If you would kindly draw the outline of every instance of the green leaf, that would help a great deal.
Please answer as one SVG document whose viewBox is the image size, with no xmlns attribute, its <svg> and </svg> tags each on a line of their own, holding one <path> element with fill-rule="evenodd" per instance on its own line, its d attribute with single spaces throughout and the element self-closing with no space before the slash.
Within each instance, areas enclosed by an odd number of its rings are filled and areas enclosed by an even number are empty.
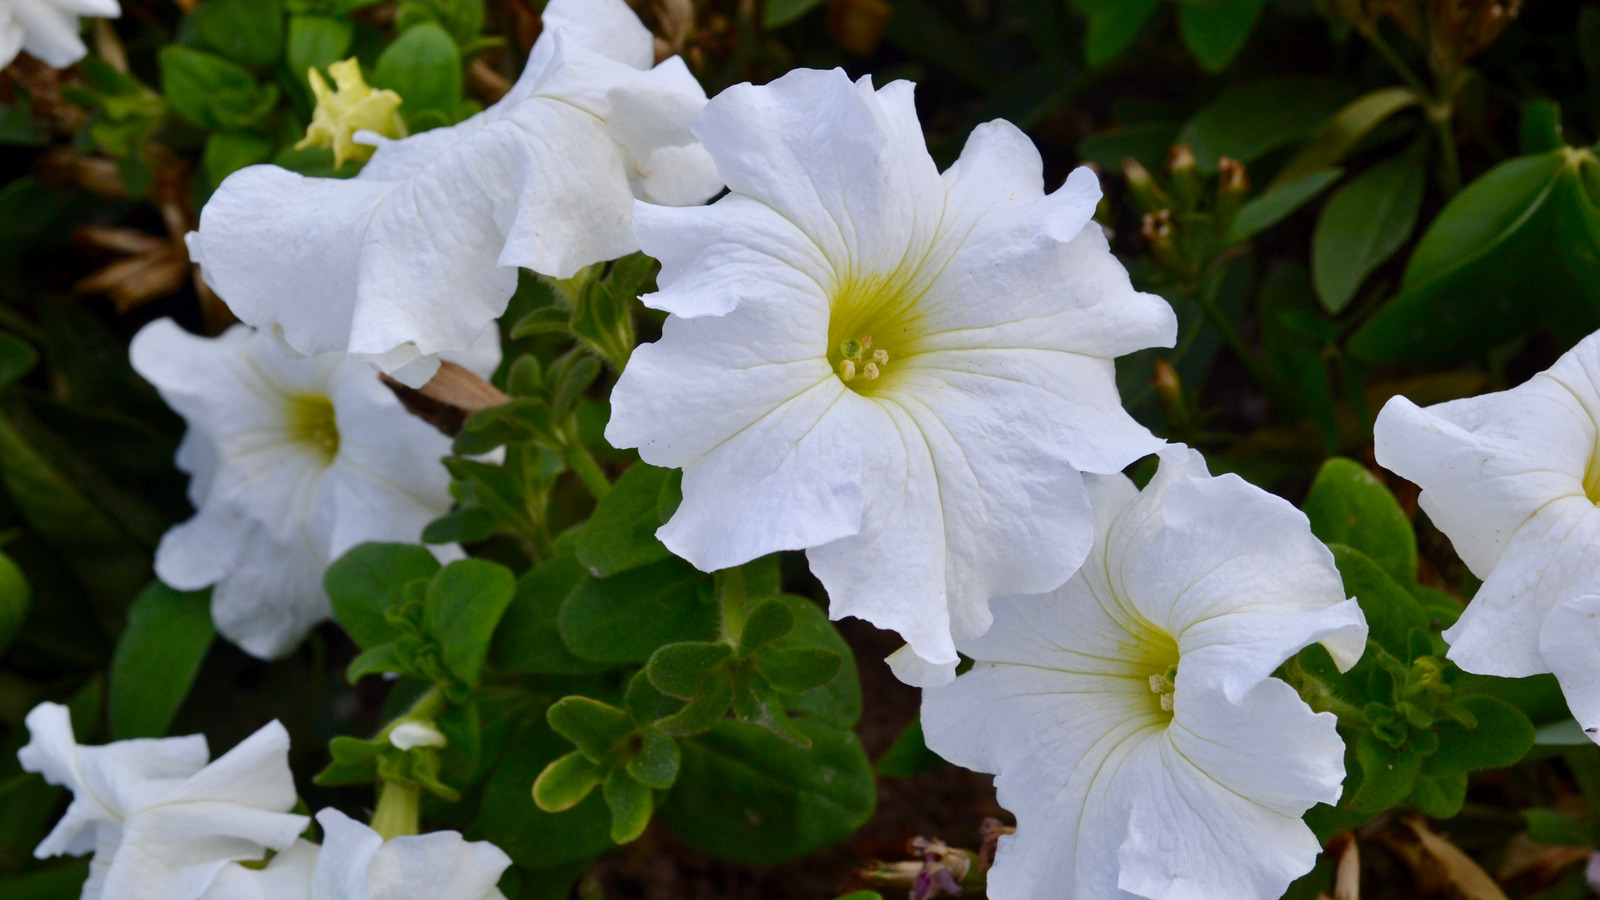
<svg viewBox="0 0 1600 900">
<path fill-rule="evenodd" d="M 650 788 L 632 778 L 624 768 L 619 767 L 611 771 L 603 785 L 603 795 L 612 816 L 610 834 L 612 841 L 618 844 L 628 843 L 638 838 L 648 825 L 654 808 L 653 796 Z"/>
<path fill-rule="evenodd" d="M 408 30 L 383 52 L 372 74 L 371 82 L 375 87 L 393 90 L 403 98 L 400 112 L 413 132 L 425 130 L 425 126 L 443 124 L 451 120 L 462 99 L 462 60 L 456 44 L 442 27 L 432 24 L 423 24 Z M 430 111 L 445 114 L 446 120 L 437 120 L 423 115 Z"/>
<path fill-rule="evenodd" d="M 1417 775 L 1408 801 L 1425 815 L 1433 819 L 1442 820 L 1453 818 L 1461 809 L 1464 803 L 1468 782 L 1465 773 L 1435 776 L 1425 774 Z"/>
<path fill-rule="evenodd" d="M 659 646 L 686 641 L 711 641 L 717 636 L 717 608 L 700 600 L 700 588 L 705 576 L 686 563 L 674 557 L 604 579 L 584 578 L 568 597 L 559 612 L 557 623 L 563 641 L 576 656 L 596 662 L 645 662 Z"/>
<path fill-rule="evenodd" d="M 789 633 L 794 628 L 794 616 L 785 602 L 780 600 L 770 600 L 763 603 L 749 614 L 739 638 L 739 656 L 743 657 Z"/>
<path fill-rule="evenodd" d="M 728 644 L 720 642 L 683 642 L 661 646 L 650 656 L 646 669 L 650 683 L 666 695 L 689 700 L 700 693 L 707 680 L 732 654 L 732 649 Z"/>
<path fill-rule="evenodd" d="M 822 5 L 826 0 L 767 0 L 762 11 L 762 27 L 768 29 L 780 28 L 797 20 L 812 10 Z"/>
<path fill-rule="evenodd" d="M 1424 99 L 1409 87 L 1391 86 L 1369 92 L 1341 108 L 1301 149 L 1296 155 L 1275 177 L 1269 190 L 1285 186 L 1336 165 L 1364 138 L 1383 122 L 1400 111 L 1421 104 Z"/>
<path fill-rule="evenodd" d="M 1356 743 L 1356 757 L 1362 769 L 1361 784 L 1347 805 L 1353 810 L 1360 812 L 1377 812 L 1399 804 L 1410 795 L 1426 754 L 1422 752 L 1424 748 L 1414 741 L 1397 751 L 1381 741 L 1372 731 L 1361 734 Z"/>
<path fill-rule="evenodd" d="M 837 675 L 827 684 L 801 693 L 788 695 L 783 698 L 784 706 L 790 714 L 804 714 L 839 729 L 851 728 L 859 719 L 863 710 L 859 675 L 852 650 L 818 604 L 806 598 L 792 595 L 779 595 L 778 599 L 787 604 L 796 624 L 790 633 L 767 646 L 773 650 L 786 650 L 798 648 L 815 648 L 836 654 L 841 660 Z"/>
<path fill-rule="evenodd" d="M 1253 30 L 1266 0 L 1213 0 L 1205 4 L 1187 4 L 1180 6 L 1179 15 L 1180 34 L 1186 46 L 1205 70 L 1216 73 L 1225 68 L 1243 46 Z"/>
<path fill-rule="evenodd" d="M 1565 146 L 1562 134 L 1561 106 L 1553 100 L 1539 99 L 1530 102 L 1524 106 L 1520 130 L 1521 146 L 1523 154 L 1545 153 L 1557 150 Z"/>
<path fill-rule="evenodd" d="M 108 717 L 113 740 L 164 737 L 189 691 L 215 636 L 210 609 L 210 591 L 180 592 L 155 581 L 134 599 L 129 609 L 128 624 L 117 645 L 109 674 Z"/>
<path fill-rule="evenodd" d="M 1401 586 L 1416 583 L 1418 561 L 1415 537 L 1410 523 L 1393 494 L 1366 468 L 1353 460 L 1333 457 L 1324 464 L 1306 497 L 1302 507 L 1310 522 L 1312 533 L 1323 542 L 1345 544 L 1363 552 Z"/>
<path fill-rule="evenodd" d="M 205 0 L 189 18 L 197 35 L 205 44 L 225 57 L 252 66 L 266 66 L 276 61 L 284 45 L 284 5 L 282 0 Z"/>
<path fill-rule="evenodd" d="M 163 93 L 177 112 L 197 125 L 211 129 L 243 129 L 251 127 L 270 112 L 276 106 L 278 91 L 274 85 L 259 86 L 249 70 L 220 56 L 178 45 L 169 45 L 162 48 L 159 54 Z"/>
<path fill-rule="evenodd" d="M 1110 61 L 1130 45 L 1158 7 L 1160 0 L 1072 0 L 1072 6 L 1088 18 L 1088 28 L 1085 46 L 1085 54 L 1090 67 L 1099 67 Z"/>
<path fill-rule="evenodd" d="M 835 730 L 813 720 L 801 719 L 794 724 L 812 741 L 809 750 L 796 747 L 758 726 L 724 720 L 708 733 L 682 742 L 683 762 L 676 784 L 657 815 L 680 838 L 695 850 L 737 863 L 752 865 L 776 864 L 846 838 L 870 817 L 875 805 L 875 787 L 868 759 L 854 733 Z"/>
<path fill-rule="evenodd" d="M 663 522 L 658 515 L 658 502 L 662 487 L 672 470 L 653 467 L 641 462 L 629 467 L 598 504 L 592 516 L 578 536 L 575 547 L 578 560 L 596 577 L 603 578 L 669 557 L 670 553 L 654 535 Z"/>
<path fill-rule="evenodd" d="M 1346 593 L 1356 598 L 1367 620 L 1370 638 L 1399 658 L 1404 659 L 1407 653 L 1409 631 L 1413 628 L 1428 629 L 1429 619 L 1414 597 L 1397 583 L 1372 559 L 1354 548 L 1333 542 L 1329 545 L 1342 578 Z"/>
<path fill-rule="evenodd" d="M 378 645 L 358 655 L 346 667 L 346 678 L 349 683 L 354 684 L 368 675 L 381 674 L 404 674 L 421 676 L 401 653 L 396 643 L 392 642 Z"/>
<path fill-rule="evenodd" d="M 1270 228 L 1312 200 L 1342 176 L 1344 170 L 1337 168 L 1316 171 L 1294 181 L 1272 187 L 1243 205 L 1235 217 L 1226 234 L 1225 242 L 1229 244 L 1241 243 Z"/>
<path fill-rule="evenodd" d="M 424 620 L 426 633 L 440 646 L 444 664 L 454 676 L 470 686 L 476 687 L 497 625 L 516 593 L 516 582 L 510 571 L 503 566 L 483 560 L 467 559 L 453 562 L 441 569 L 428 586 Z"/>
<path fill-rule="evenodd" d="M 1348 344 L 1350 353 L 1369 363 L 1416 366 L 1445 364 L 1464 359 L 1524 334 L 1540 322 L 1550 327 L 1561 350 L 1600 325 L 1600 252 L 1600 211 L 1584 185 L 1584 170 L 1594 171 L 1595 160 L 1585 152 L 1566 149 L 1514 159 L 1495 167 L 1468 186 L 1441 211 L 1413 252 L 1402 280 L 1400 293 L 1355 333 Z"/>
<path fill-rule="evenodd" d="M 0 552 L 0 657 L 4 653 L 21 629 L 31 605 L 32 593 L 25 576 L 9 556 Z"/>
<path fill-rule="evenodd" d="M 13 877 L 0 878 L 0 895 L 10 900 L 60 900 L 79 896 L 90 873 L 88 862 L 73 862 Z"/>
<path fill-rule="evenodd" d="M 1593 837 L 1589 826 L 1566 814 L 1553 809 L 1525 808 L 1520 813 L 1528 825 L 1528 836 L 1533 840 L 1549 845 L 1587 847 L 1593 846 Z"/>
<path fill-rule="evenodd" d="M 636 780 L 654 789 L 663 790 L 669 789 L 675 781 L 681 764 L 681 753 L 676 741 L 656 729 L 650 728 L 643 732 L 639 752 L 626 763 L 628 773 Z"/>
<path fill-rule="evenodd" d="M 1481 695 L 1457 697 L 1454 702 L 1464 708 L 1477 720 L 1475 728 L 1469 728 L 1454 720 L 1441 721 L 1433 728 L 1440 741 L 1439 750 L 1427 760 L 1423 770 L 1428 775 L 1445 775 L 1468 772 L 1476 769 L 1506 767 L 1520 761 L 1534 745 L 1535 730 L 1527 716 L 1511 705 L 1493 697 Z"/>
<path fill-rule="evenodd" d="M 385 618 L 386 610 L 405 601 L 405 586 L 420 579 L 430 581 L 441 568 L 436 558 L 423 547 L 408 544 L 368 542 L 353 548 L 330 565 L 324 577 L 324 587 L 332 602 L 333 613 L 337 621 L 361 648 L 370 649 L 394 640 L 400 634 Z"/>
<path fill-rule="evenodd" d="M 539 775 L 533 784 L 532 796 L 540 809 L 550 813 L 562 812 L 578 805 L 602 782 L 602 771 L 598 765 L 591 761 L 580 751 L 575 751 L 550 763 Z"/>
<path fill-rule="evenodd" d="M 570 752 L 571 745 L 553 732 L 540 717 L 528 722 L 511 741 L 498 768 L 486 784 L 477 820 L 482 836 L 503 850 L 520 866 L 541 869 L 589 860 L 612 845 L 609 834 L 611 817 L 602 797 L 593 793 L 575 806 L 559 814 L 546 813 L 535 804 L 530 787 L 549 764 Z"/>
<path fill-rule="evenodd" d="M 355 34 L 354 26 L 351 22 L 329 16 L 309 15 L 297 15 L 290 18 L 288 31 L 287 66 L 290 74 L 297 82 L 308 79 L 310 69 L 324 70 L 332 63 L 346 58 Z"/>
<path fill-rule="evenodd" d="M 843 662 L 838 654 L 826 649 L 802 647 L 790 648 L 771 648 L 758 653 L 755 658 L 757 670 L 776 691 L 787 694 L 801 693 L 827 684 L 839 673 Z"/>
<path fill-rule="evenodd" d="M 557 624 L 560 609 L 568 594 L 585 577 L 583 568 L 572 556 L 562 555 L 539 563 L 518 581 L 516 594 L 496 630 L 489 659 L 497 670 L 512 673 L 545 674 L 578 674 L 604 671 L 610 664 L 587 661 L 572 654 L 561 639 Z"/>
<path fill-rule="evenodd" d="M 907 777 L 943 769 L 950 764 L 927 747 L 919 715 L 910 722 L 892 746 L 877 761 L 876 770 L 879 775 L 891 777 Z"/>
<path fill-rule="evenodd" d="M 430 522 L 423 530 L 422 541 L 427 544 L 472 543 L 487 540 L 499 532 L 499 521 L 492 512 L 482 506 L 470 506 L 456 509 Z"/>
<path fill-rule="evenodd" d="M 1412 236 L 1421 207 L 1427 176 L 1421 144 L 1369 169 L 1334 192 L 1323 208 L 1313 236 L 1312 269 L 1317 292 L 1325 309 L 1334 314 L 1344 311 L 1367 276 L 1391 256 Z"/>
<path fill-rule="evenodd" d="M 1274 150 L 1307 137 L 1323 124 L 1348 96 L 1350 91 L 1337 82 L 1320 79 L 1265 79 L 1249 81 L 1223 91 L 1218 99 L 1195 115 L 1180 132 L 1179 140 L 1189 145 L 1202 171 L 1214 174 L 1219 158 L 1226 156 L 1248 164 Z"/>
<path fill-rule="evenodd" d="M 510 333 L 510 337 L 514 340 L 537 334 L 568 331 L 572 314 L 568 310 L 558 307 L 545 307 L 532 311 L 517 321 Z"/>
<path fill-rule="evenodd" d="M 1077 152 L 1081 162 L 1092 162 L 1107 171 L 1118 171 L 1126 159 L 1133 159 L 1153 171 L 1161 167 L 1171 146 L 1178 135 L 1178 122 L 1156 121 L 1121 125 L 1089 135 L 1079 142 Z"/>
<path fill-rule="evenodd" d="M 571 741 L 592 762 L 601 763 L 609 751 L 635 730 L 634 722 L 625 711 L 585 696 L 575 695 L 566 697 L 550 706 L 547 712 L 548 722 L 556 732 Z"/>
<path fill-rule="evenodd" d="M 229 132 L 217 131 L 208 136 L 202 159 L 202 166 L 209 184 L 213 186 L 219 185 L 227 176 L 244 167 L 265 162 L 273 156 L 274 144 L 265 138 L 245 132 Z"/>
<path fill-rule="evenodd" d="M 720 678 L 711 681 L 707 687 L 676 712 L 655 722 L 654 726 L 669 736 L 682 737 L 699 734 L 708 731 L 724 718 L 735 695 L 729 680 Z"/>
<path fill-rule="evenodd" d="M 16 336 L 5 332 L 0 332 L 0 388 L 11 385 L 32 370 L 38 361 L 39 355 L 32 345 Z"/>
</svg>

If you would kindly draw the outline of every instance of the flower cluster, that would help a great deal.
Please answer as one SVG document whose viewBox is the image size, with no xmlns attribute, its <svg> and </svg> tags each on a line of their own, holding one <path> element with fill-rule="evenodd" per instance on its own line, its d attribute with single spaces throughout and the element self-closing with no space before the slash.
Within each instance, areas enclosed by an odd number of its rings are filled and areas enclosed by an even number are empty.
<svg viewBox="0 0 1600 900">
<path fill-rule="evenodd" d="M 383 379 L 424 388 L 449 356 L 485 379 L 499 366 L 499 319 L 526 267 L 572 297 L 594 288 L 599 265 L 641 250 L 661 263 L 657 291 L 639 299 L 666 316 L 659 341 L 635 347 L 611 394 L 606 440 L 657 467 L 682 470 L 681 501 L 653 485 L 645 498 L 660 545 L 707 573 L 802 549 L 828 594 L 830 616 L 865 618 L 907 642 L 888 662 L 902 680 L 921 687 L 928 748 L 995 781 L 1018 827 L 1001 838 L 986 882 L 993 898 L 1274 898 L 1313 866 L 1320 845 L 1302 817 L 1316 803 L 1339 803 L 1347 773 L 1339 719 L 1275 676 L 1295 654 L 1319 644 L 1340 674 L 1367 650 L 1368 622 L 1305 513 L 1233 475 L 1211 476 L 1198 452 L 1159 439 L 1124 410 L 1114 374 L 1118 357 L 1177 341 L 1177 318 L 1163 298 L 1136 290 L 1094 217 L 1101 185 L 1088 168 L 1048 192 L 1039 151 L 1005 120 L 979 126 L 943 173 L 926 148 L 910 85 L 799 68 L 764 86 L 736 85 L 710 100 L 678 57 L 657 64 L 651 35 L 623 0 L 551 0 L 523 75 L 495 106 L 454 125 L 406 135 L 400 95 L 367 86 L 354 59 L 309 74 L 317 105 L 305 142 L 363 166 L 353 179 L 309 178 L 269 164 L 245 167 L 219 185 L 187 244 L 206 281 L 245 324 L 205 339 L 160 319 L 134 338 L 131 363 L 189 424 L 177 458 L 197 513 L 162 538 L 154 568 L 173 588 L 208 588 L 217 629 L 254 655 L 283 656 L 332 611 L 323 578 L 335 559 L 365 541 L 411 542 L 453 506 L 448 437 L 409 413 Z M 85 899 L 495 900 L 507 854 L 454 833 L 382 834 L 332 809 L 318 813 L 322 844 L 301 840 L 284 730 L 275 723 L 212 763 L 202 737 L 79 747 L 65 708 L 46 704 L 31 713 L 23 766 L 73 790 L 74 804 L 38 853 L 95 853 Z M 1600 347 L 1596 335 L 1521 388 L 1424 409 L 1396 398 L 1377 421 L 1377 461 L 1422 486 L 1421 504 L 1485 585 L 1445 638 L 1463 670 L 1510 677 L 1554 671 L 1591 735 L 1600 727 L 1600 554 Z M 679 669 L 635 674 L 625 712 L 597 701 L 563 706 L 549 724 L 580 748 L 544 787 L 569 809 L 598 787 L 631 840 L 681 765 L 676 738 L 725 716 L 790 726 L 776 694 L 809 692 L 833 677 L 833 654 L 771 647 L 796 624 L 780 602 L 739 617 L 736 644 L 692 641 Z M 431 698 L 468 709 L 493 637 L 471 614 L 512 603 L 512 576 L 477 576 L 475 560 L 439 570 L 426 552 L 393 586 L 402 601 L 371 617 L 358 671 L 408 674 L 419 657 L 441 674 Z M 0 0 L 0 57 L 22 37 L 47 43 L 43 0 Z M 406 720 L 386 731 L 384 752 L 436 751 L 446 740 L 431 724 Z M 527 391 L 503 406 L 555 432 L 551 409 Z M 637 692 L 687 704 L 667 717 L 636 720 Z M 1152 454 L 1160 467 L 1143 490 L 1122 472 Z M 439 652 L 438 635 L 468 635 L 475 653 Z M 585 479 L 598 499 L 611 487 L 590 457 Z M 81 1 L 59 8 L 114 15 L 116 4 Z M 959 891 L 962 870 L 939 869 L 939 890 Z M 433 769 L 409 773 L 448 798 Z M 744 679 L 718 696 L 712 672 Z M 449 589 L 472 599 L 443 613 Z"/>
<path fill-rule="evenodd" d="M 18 754 L 24 769 L 70 789 L 74 799 L 63 819 L 36 850 L 36 856 L 93 854 L 83 900 L 505 900 L 495 885 L 511 859 L 490 843 L 465 841 L 456 831 L 386 838 L 334 809 L 322 810 L 315 818 L 325 837 L 321 847 L 300 838 L 310 820 L 289 812 L 298 799 L 288 764 L 289 736 L 278 722 L 271 723 L 213 762 L 203 736 L 115 742 L 104 746 L 78 745 L 67 708 L 46 702 L 26 717 L 32 740 Z"/>
</svg>

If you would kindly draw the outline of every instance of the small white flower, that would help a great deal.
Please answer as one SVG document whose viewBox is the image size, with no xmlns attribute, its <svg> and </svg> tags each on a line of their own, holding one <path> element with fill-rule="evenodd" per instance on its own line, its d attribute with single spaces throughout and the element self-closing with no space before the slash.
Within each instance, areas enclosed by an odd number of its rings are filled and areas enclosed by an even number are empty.
<svg viewBox="0 0 1600 900">
<path fill-rule="evenodd" d="M 230 861 L 263 859 L 267 851 L 288 849 L 307 825 L 306 817 L 288 814 L 297 798 L 287 759 L 289 736 L 280 723 L 272 722 L 208 766 L 209 753 L 204 736 L 122 741 L 102 746 L 77 745 L 67 708 L 46 702 L 26 716 L 31 740 L 17 754 L 23 769 L 71 790 L 74 798 L 65 815 L 35 851 L 36 857 L 94 854 L 81 900 L 190 900 L 199 896 Z"/>
<path fill-rule="evenodd" d="M 80 16 L 119 17 L 121 12 L 118 0 L 0 0 L 0 68 L 8 66 L 20 52 L 25 51 L 53 68 L 65 68 L 83 58 L 88 52 L 80 36 Z"/>
<path fill-rule="evenodd" d="M 812 569 L 829 590 L 832 617 L 857 616 L 900 633 L 923 662 L 918 682 L 953 678 L 955 642 L 986 630 L 991 596 L 1049 591 L 1066 580 L 1087 554 L 1093 533 L 1081 472 L 1113 472 L 1163 445 L 1121 409 L 1112 358 L 1175 340 L 1175 317 L 1161 298 L 1136 292 L 1091 216 L 1101 193 L 1093 173 L 1083 169 L 1046 197 L 1039 153 L 1016 127 L 997 120 L 974 131 L 959 161 L 941 176 L 925 147 L 908 81 L 878 89 L 834 71 L 796 70 L 763 87 L 735 86 L 713 99 L 693 125 L 732 192 L 711 206 L 675 209 L 639 203 L 634 218 L 642 247 L 661 261 L 660 290 L 644 302 L 671 313 L 659 342 L 637 348 L 613 395 L 607 438 L 617 447 L 636 447 L 647 463 L 684 469 L 682 506 L 657 535 L 674 552 L 709 572 L 780 550 L 807 548 Z"/>
<path fill-rule="evenodd" d="M 325 835 L 321 848 L 303 841 L 259 871 L 233 865 L 220 874 L 202 900 L 506 900 L 495 885 L 512 860 L 489 842 L 468 842 L 455 831 L 400 837 L 385 842 L 377 832 L 329 808 L 315 816 Z"/>
<path fill-rule="evenodd" d="M 243 322 L 277 330 L 301 354 L 341 351 L 375 362 L 399 380 L 418 387 L 437 370 L 437 353 L 466 349 L 504 310 L 516 286 L 518 265 L 557 278 L 570 277 L 583 267 L 637 250 L 630 223 L 635 196 L 666 204 L 701 203 L 721 188 L 714 167 L 687 127 L 706 99 L 703 90 L 678 57 L 653 67 L 652 37 L 622 0 L 552 0 L 544 13 L 545 28 L 519 81 L 498 104 L 460 124 L 392 141 L 361 131 L 378 150 L 356 179 L 309 179 L 274 166 L 252 166 L 229 176 L 207 204 L 188 245 L 206 280 Z"/>
<path fill-rule="evenodd" d="M 1300 816 L 1316 802 L 1336 803 L 1341 794 L 1344 749 L 1332 713 L 1314 714 L 1290 686 L 1270 674 L 1294 653 L 1320 640 L 1342 669 L 1354 664 L 1363 650 L 1367 625 L 1355 601 L 1346 599 L 1333 559 L 1296 508 L 1230 475 L 1210 478 L 1198 453 L 1177 447 L 1164 452 L 1159 473 L 1142 494 L 1123 476 L 1090 476 L 1097 542 L 1079 573 L 1051 595 L 996 600 L 994 625 L 983 638 L 960 645 L 975 666 L 947 687 L 925 690 L 921 718 L 929 747 L 954 763 L 996 775 L 998 799 L 1017 816 L 1017 833 L 1002 838 L 988 882 L 991 898 L 1271 900 L 1313 865 L 1320 847 Z"/>
<path fill-rule="evenodd" d="M 1420 408 L 1402 396 L 1390 400 L 1376 420 L 1376 461 L 1423 488 L 1418 503 L 1436 526 L 1449 537 L 1462 560 L 1484 583 L 1456 624 L 1444 632 L 1451 659 L 1468 672 L 1517 678 L 1549 671 L 1538 646 L 1545 617 L 1559 601 L 1600 593 L 1600 508 L 1600 335 L 1591 335 L 1563 356 L 1550 368 L 1511 390 Z"/>
<path fill-rule="evenodd" d="M 193 591 L 213 584 L 212 610 L 220 632 L 251 653 L 268 659 L 291 651 L 310 628 L 331 614 L 321 580 L 329 562 L 362 541 L 417 541 L 425 524 L 450 509 L 449 476 L 439 461 L 450 452 L 450 439 L 406 412 L 371 367 L 339 353 L 293 357 L 274 338 L 238 325 L 214 340 L 188 334 L 170 320 L 158 320 L 140 331 L 129 348 L 132 364 L 190 425 L 178 452 L 178 466 L 192 475 L 189 494 L 198 513 L 163 536 L 155 561 L 157 576 L 173 587 Z"/>
</svg>

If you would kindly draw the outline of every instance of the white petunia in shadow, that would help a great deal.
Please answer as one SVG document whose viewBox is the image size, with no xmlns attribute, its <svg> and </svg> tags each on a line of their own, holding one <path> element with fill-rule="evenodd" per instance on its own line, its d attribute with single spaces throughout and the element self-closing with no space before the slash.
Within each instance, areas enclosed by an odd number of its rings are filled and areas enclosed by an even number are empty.
<svg viewBox="0 0 1600 900">
<path fill-rule="evenodd" d="M 1331 713 L 1314 713 L 1289 685 L 1270 676 L 1289 656 L 1320 641 L 1343 670 L 1360 657 L 1368 631 L 1359 606 L 1346 597 L 1331 555 L 1296 508 L 1232 475 L 1210 477 L 1198 452 L 1176 447 L 1163 452 L 1159 473 L 1142 493 L 1124 476 L 1090 476 L 1096 543 L 1082 569 L 1062 588 L 1044 596 L 995 600 L 995 624 L 982 638 L 959 645 L 974 666 L 948 686 L 923 691 L 922 722 L 929 748 L 954 763 L 996 775 L 997 799 L 1018 818 L 1016 834 L 1001 838 L 988 886 L 990 898 L 1271 900 L 1313 866 L 1321 847 L 1300 816 L 1317 802 L 1336 803 L 1342 791 L 1344 748 Z"/>
<path fill-rule="evenodd" d="M 364 541 L 417 541 L 426 523 L 450 510 L 449 476 L 440 461 L 450 453 L 451 440 L 407 412 L 370 366 L 339 353 L 293 357 L 272 337 L 238 325 L 213 340 L 189 334 L 170 320 L 157 320 L 140 331 L 130 347 L 131 364 L 190 426 L 178 450 L 177 465 L 192 476 L 188 495 L 198 512 L 163 536 L 154 561 L 157 575 L 170 586 L 188 591 L 213 586 L 212 611 L 219 632 L 255 656 L 272 659 L 295 648 L 309 629 L 332 614 L 321 580 L 329 562 Z"/>
<path fill-rule="evenodd" d="M 204 736 L 119 741 L 102 747 L 77 745 L 67 707 L 45 702 L 31 711 L 26 719 L 31 741 L 17 753 L 23 769 L 71 790 L 74 799 L 61 820 L 35 851 L 36 857 L 94 854 L 81 900 L 194 900 L 231 861 L 264 859 L 268 850 L 289 849 L 308 823 L 307 817 L 289 814 L 297 799 L 287 759 L 289 735 L 277 721 L 269 724 L 212 763 Z"/>
<path fill-rule="evenodd" d="M 303 841 L 259 870 L 232 865 L 221 873 L 201 900 L 505 900 L 496 883 L 512 860 L 489 842 L 469 842 L 454 830 L 385 840 L 375 831 L 335 810 L 327 809 L 315 816 L 325 835 L 321 846 Z"/>
<path fill-rule="evenodd" d="M 0 69 L 8 66 L 20 52 L 25 52 L 54 68 L 65 68 L 86 57 L 87 49 L 80 35 L 80 16 L 90 16 L 108 18 L 120 17 L 121 12 L 118 0 L 0 0 Z"/>
<path fill-rule="evenodd" d="M 1511 390 L 1419 408 L 1405 397 L 1394 397 L 1382 410 L 1375 425 L 1375 452 L 1378 463 L 1422 487 L 1419 504 L 1483 584 L 1455 625 L 1444 632 L 1451 660 L 1468 672 L 1518 678 L 1550 671 L 1539 646 L 1546 615 L 1561 601 L 1600 593 L 1600 391 L 1600 335 L 1590 335 L 1543 372 Z"/>
<path fill-rule="evenodd" d="M 362 131 L 378 149 L 358 176 L 349 180 L 308 178 L 271 165 L 247 167 L 227 178 L 202 211 L 200 229 L 189 236 L 190 252 L 208 282 L 243 322 L 278 333 L 301 354 L 348 350 L 415 388 L 437 370 L 437 354 L 465 349 L 504 312 L 517 283 L 517 266 L 558 278 L 638 250 L 631 227 L 635 196 L 666 204 L 700 204 L 722 187 L 712 164 L 687 127 L 705 102 L 704 92 L 679 57 L 653 66 L 652 36 L 622 0 L 552 0 L 543 15 L 545 27 L 518 82 L 496 105 L 457 125 L 392 141 Z"/>
<path fill-rule="evenodd" d="M 915 683 L 937 683 L 953 677 L 956 641 L 976 637 L 988 627 L 990 597 L 1051 590 L 1067 580 L 1089 550 L 1093 532 L 1081 472 L 1114 472 L 1163 445 L 1121 409 L 1112 358 L 1175 340 L 1175 316 L 1163 299 L 1135 291 L 1091 217 L 1101 193 L 1094 174 L 1081 169 L 1046 196 L 1039 153 L 1018 128 L 999 120 L 976 128 L 958 162 L 941 176 L 926 149 L 908 81 L 873 90 L 869 78 L 853 83 L 840 71 L 795 70 L 765 87 L 735 86 L 712 100 L 693 126 L 732 192 L 710 206 L 677 209 L 640 203 L 634 215 L 641 246 L 661 261 L 660 290 L 643 301 L 670 314 L 661 341 L 636 349 L 613 394 L 607 439 L 658 466 L 683 468 L 683 504 L 657 535 L 674 552 L 709 572 L 780 550 L 807 548 L 812 569 L 828 589 L 832 617 L 856 616 L 903 635 L 911 649 L 896 656 L 896 673 Z"/>
</svg>

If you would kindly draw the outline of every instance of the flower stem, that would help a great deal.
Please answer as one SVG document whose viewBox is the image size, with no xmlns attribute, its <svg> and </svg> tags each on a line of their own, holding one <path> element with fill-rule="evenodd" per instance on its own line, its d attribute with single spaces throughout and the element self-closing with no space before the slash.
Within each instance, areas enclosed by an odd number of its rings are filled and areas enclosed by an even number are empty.
<svg viewBox="0 0 1600 900">
<path fill-rule="evenodd" d="M 597 501 L 603 499 L 611 488 L 611 484 L 605 474 L 586 447 L 578 440 L 571 440 L 565 447 L 565 455 L 568 462 L 590 493 Z"/>
<path fill-rule="evenodd" d="M 1253 352 L 1225 314 L 1220 310 L 1210 292 L 1202 288 L 1194 292 L 1194 296 L 1208 319 L 1219 332 L 1234 354 L 1246 368 L 1252 379 L 1262 390 L 1271 392 L 1275 380 L 1271 371 Z"/>
<path fill-rule="evenodd" d="M 737 642 L 743 632 L 748 612 L 747 605 L 745 574 L 740 566 L 719 571 L 716 576 L 716 589 L 720 610 L 722 640 L 731 643 Z"/>
<path fill-rule="evenodd" d="M 377 807 L 369 825 L 387 841 L 400 836 L 417 835 L 420 830 L 420 788 L 415 785 L 386 780 L 380 790 Z"/>
</svg>

